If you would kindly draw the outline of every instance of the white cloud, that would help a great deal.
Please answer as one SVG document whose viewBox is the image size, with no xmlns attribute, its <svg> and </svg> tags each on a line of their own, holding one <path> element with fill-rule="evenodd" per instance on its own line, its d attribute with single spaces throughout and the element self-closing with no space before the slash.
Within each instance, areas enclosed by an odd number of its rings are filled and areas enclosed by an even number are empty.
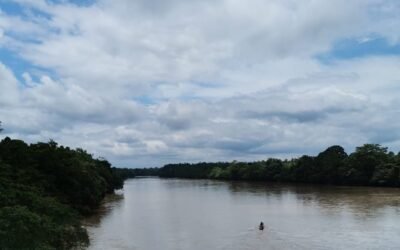
<svg viewBox="0 0 400 250">
<path fill-rule="evenodd" d="M 16 104 L 20 101 L 19 100 L 18 81 L 17 80 L 14 76 L 12 72 L 3 64 L 0 63 L 0 105 L 9 105 L 11 106 Z"/>
<path fill-rule="evenodd" d="M 71 146 L 85 148 L 99 156 L 105 156 L 118 166 L 153 166 L 170 162 L 245 159 L 260 159 L 269 156 L 289 157 L 304 153 L 315 153 L 332 144 L 341 144 L 350 150 L 356 145 L 366 142 L 388 143 L 396 150 L 400 149 L 400 134 L 393 132 L 400 122 L 397 112 L 400 76 L 400 60 L 398 56 L 382 56 L 359 58 L 323 64 L 314 58 L 316 54 L 329 50 L 335 41 L 346 38 L 364 38 L 382 36 L 395 44 L 400 34 L 397 30 L 400 19 L 396 14 L 400 7 L 395 1 L 373 0 L 303 1 L 283 0 L 245 2 L 233 0 L 207 1 L 182 1 L 102 0 L 91 5 L 55 4 L 48 1 L 18 0 L 24 10 L 23 17 L 0 12 L 0 48 L 11 50 L 33 66 L 21 71 L 4 59 L 0 67 L 0 118 L 5 128 L 4 136 L 9 135 L 31 141 L 53 139 Z"/>
</svg>

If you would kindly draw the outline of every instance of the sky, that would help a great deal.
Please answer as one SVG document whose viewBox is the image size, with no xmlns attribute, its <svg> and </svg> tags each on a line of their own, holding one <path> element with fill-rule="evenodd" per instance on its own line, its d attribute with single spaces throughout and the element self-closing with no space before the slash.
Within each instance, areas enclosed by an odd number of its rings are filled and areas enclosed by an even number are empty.
<svg viewBox="0 0 400 250">
<path fill-rule="evenodd" d="M 62 145 L 83 148 L 97 157 L 104 157 L 117 167 L 155 167 L 168 163 L 210 161 L 259 160 L 271 157 L 289 158 L 307 154 L 314 155 L 332 145 L 342 145 L 348 152 L 365 143 L 379 143 L 398 153 L 400 148 L 400 1 L 396 0 L 191 0 L 18 0 L 12 1 L 0 0 L 0 120 L 4 129 L 0 138 L 8 136 L 31 142 L 54 140 Z"/>
</svg>

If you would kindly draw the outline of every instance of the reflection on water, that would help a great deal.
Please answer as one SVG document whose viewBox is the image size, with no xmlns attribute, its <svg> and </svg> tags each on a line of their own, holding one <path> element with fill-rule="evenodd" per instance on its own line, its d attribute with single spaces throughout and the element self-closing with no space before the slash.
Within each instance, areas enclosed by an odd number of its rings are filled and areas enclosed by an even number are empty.
<svg viewBox="0 0 400 250">
<path fill-rule="evenodd" d="M 108 197 L 98 215 L 88 219 L 86 223 L 91 239 L 91 249 L 119 249 L 162 250 L 245 249 L 397 249 L 400 245 L 400 200 L 399 189 L 385 188 L 313 186 L 311 185 L 291 185 L 270 183 L 229 182 L 209 180 L 189 180 L 146 178 L 139 178 L 125 182 L 124 190 L 119 194 Z M 264 221 L 267 230 L 262 231 L 256 230 L 260 221 Z"/>
</svg>

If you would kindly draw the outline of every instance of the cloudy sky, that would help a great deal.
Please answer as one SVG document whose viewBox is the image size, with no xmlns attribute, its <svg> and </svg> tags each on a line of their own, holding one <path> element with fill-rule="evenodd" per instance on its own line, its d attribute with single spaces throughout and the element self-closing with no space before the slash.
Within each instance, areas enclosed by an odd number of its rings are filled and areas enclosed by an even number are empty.
<svg viewBox="0 0 400 250">
<path fill-rule="evenodd" d="M 20 138 L 30 142 L 55 140 L 61 144 L 85 149 L 97 156 L 104 156 L 116 166 L 136 167 L 159 166 L 166 163 L 208 161 L 255 160 L 270 157 L 292 157 L 304 154 L 316 154 L 331 145 L 340 144 L 350 151 L 364 143 L 380 143 L 397 152 L 400 147 L 400 2 L 396 0 L 196 0 L 51 0 L 0 0 L 0 120 L 4 129 L 0 137 Z"/>
</svg>

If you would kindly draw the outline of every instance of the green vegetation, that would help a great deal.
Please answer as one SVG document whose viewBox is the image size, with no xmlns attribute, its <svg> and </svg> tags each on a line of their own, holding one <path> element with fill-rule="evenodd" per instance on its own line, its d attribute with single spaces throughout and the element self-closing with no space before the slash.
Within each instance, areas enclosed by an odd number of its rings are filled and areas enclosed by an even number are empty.
<svg viewBox="0 0 400 250">
<path fill-rule="evenodd" d="M 355 152 L 348 155 L 341 146 L 332 146 L 315 156 L 309 156 L 305 155 L 299 158 L 289 160 L 269 159 L 265 161 L 249 162 L 236 162 L 228 163 L 224 162 L 214 163 L 204 163 L 190 164 L 186 163 L 178 164 L 170 164 L 166 165 L 159 170 L 159 176 L 164 177 L 191 178 L 204 178 L 234 180 L 263 181 L 296 182 L 328 184 L 345 185 L 362 185 L 385 186 L 391 186 L 395 187 L 400 186 L 400 153 L 396 155 L 392 152 L 388 152 L 387 148 L 381 146 L 377 144 L 367 144 L 356 148 Z"/>
<path fill-rule="evenodd" d="M 7 137 L 0 142 L 0 249 L 66 249 L 86 247 L 89 243 L 88 234 L 80 223 L 81 216 L 91 213 L 98 206 L 106 194 L 122 187 L 125 176 L 117 174 L 118 170 L 113 169 L 105 159 L 95 159 L 83 149 L 71 149 L 67 147 L 59 146 L 53 141 L 45 143 L 28 144 L 20 140 L 13 140 Z"/>
<path fill-rule="evenodd" d="M 159 168 L 137 168 L 133 169 L 128 169 L 128 171 L 133 171 L 131 172 L 135 175 L 133 176 L 158 176 L 159 172 Z"/>
<path fill-rule="evenodd" d="M 112 168 L 113 173 L 121 179 L 126 180 L 124 179 L 132 178 L 138 176 L 158 176 L 158 174 L 159 168 L 134 168 L 136 169 L 128 168 Z"/>
</svg>

